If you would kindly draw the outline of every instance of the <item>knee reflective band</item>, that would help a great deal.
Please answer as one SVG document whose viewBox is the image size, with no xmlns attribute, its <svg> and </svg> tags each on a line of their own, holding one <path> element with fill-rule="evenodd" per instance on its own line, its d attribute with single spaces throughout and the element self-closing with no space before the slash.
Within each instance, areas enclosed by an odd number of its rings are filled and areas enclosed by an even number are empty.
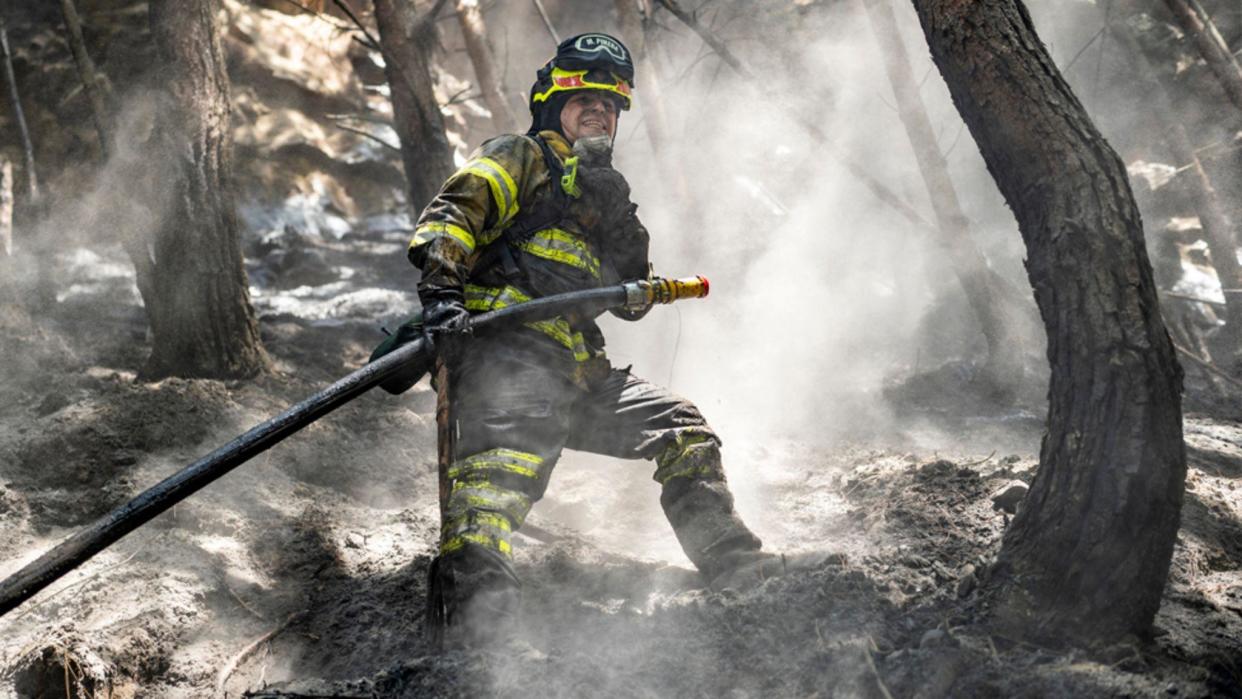
<svg viewBox="0 0 1242 699">
<path fill-rule="evenodd" d="M 465 305 L 468 310 L 476 312 L 484 312 L 501 309 L 530 301 L 531 297 L 513 286 L 489 287 L 467 284 L 465 288 Z M 563 317 L 556 317 L 552 319 L 528 322 L 523 325 L 545 334 L 573 353 L 575 360 L 581 362 L 591 358 L 582 333 L 574 331 Z"/>
<path fill-rule="evenodd" d="M 454 464 L 449 470 L 448 474 L 451 479 L 461 478 L 484 471 L 491 470 L 503 471 L 535 479 L 540 477 L 539 470 L 545 460 L 537 455 L 503 448 L 497 448 L 470 456 Z"/>
<path fill-rule="evenodd" d="M 445 554 L 461 549 L 469 542 L 500 553 L 507 557 L 511 555 L 510 537 L 513 527 L 506 516 L 485 511 L 470 511 L 465 516 L 446 524 L 440 551 Z"/>
<path fill-rule="evenodd" d="M 542 484 L 544 459 L 538 455 L 510 449 L 498 448 L 475 454 L 456 462 L 449 468 L 448 475 L 453 482 L 447 504 L 441 542 L 441 553 L 449 553 L 460 549 L 468 543 L 476 544 L 507 556 L 511 555 L 510 536 L 524 521 L 533 503 L 532 498 L 520 489 L 509 487 L 505 484 L 529 482 L 529 492 L 536 492 Z"/>
<path fill-rule="evenodd" d="M 719 450 L 719 442 L 716 436 L 709 431 L 692 428 L 687 428 L 677 433 L 675 441 L 667 446 L 656 458 L 657 468 L 653 478 L 663 486 L 673 479 L 680 477 L 698 479 L 723 480 L 724 476 Z"/>
</svg>

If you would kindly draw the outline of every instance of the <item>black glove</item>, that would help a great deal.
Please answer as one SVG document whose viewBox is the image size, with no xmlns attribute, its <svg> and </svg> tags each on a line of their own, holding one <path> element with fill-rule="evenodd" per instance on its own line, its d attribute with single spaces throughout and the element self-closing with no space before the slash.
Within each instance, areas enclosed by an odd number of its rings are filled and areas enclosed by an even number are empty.
<svg viewBox="0 0 1242 699">
<path fill-rule="evenodd" d="M 423 306 L 423 326 L 426 331 L 437 334 L 457 332 L 465 328 L 470 315 L 465 307 L 463 294 L 460 290 L 452 289 L 439 289 L 420 294 L 420 300 Z"/>
</svg>

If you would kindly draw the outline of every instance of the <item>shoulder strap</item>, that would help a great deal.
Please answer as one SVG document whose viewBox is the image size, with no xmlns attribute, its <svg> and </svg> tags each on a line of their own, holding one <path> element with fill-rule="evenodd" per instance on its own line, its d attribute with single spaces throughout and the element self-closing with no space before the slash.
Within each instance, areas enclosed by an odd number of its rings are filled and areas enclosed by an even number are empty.
<svg viewBox="0 0 1242 699">
<path fill-rule="evenodd" d="M 531 137 L 540 148 L 552 183 L 553 196 L 542 207 L 520 210 L 516 217 L 497 239 L 484 248 L 475 264 L 477 269 L 486 269 L 500 259 L 506 278 L 515 279 L 525 276 L 525 271 L 519 264 L 512 250 L 531 238 L 532 234 L 561 222 L 568 209 L 570 198 L 561 186 L 561 179 L 564 169 L 560 161 L 544 139 L 536 135 Z"/>
</svg>

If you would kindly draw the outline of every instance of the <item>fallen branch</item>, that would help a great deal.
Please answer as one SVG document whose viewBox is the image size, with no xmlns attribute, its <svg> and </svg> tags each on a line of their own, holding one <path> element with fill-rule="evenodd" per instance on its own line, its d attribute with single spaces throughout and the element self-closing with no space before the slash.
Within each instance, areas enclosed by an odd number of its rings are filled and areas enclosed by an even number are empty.
<svg viewBox="0 0 1242 699">
<path fill-rule="evenodd" d="M 984 463 L 988 461 L 995 456 L 996 452 L 994 449 L 989 455 L 982 458 L 982 459 L 961 464 L 959 466 L 966 467 L 978 465 Z"/>
<path fill-rule="evenodd" d="M 253 608 L 230 586 L 225 582 L 224 586 L 227 591 L 242 608 L 260 620 L 267 621 L 266 616 L 262 614 Z"/>
<path fill-rule="evenodd" d="M 1212 363 L 1203 359 L 1189 350 L 1173 341 L 1174 348 L 1180 353 L 1201 368 L 1224 380 L 1235 388 L 1242 389 L 1242 382 L 1232 376 Z"/>
<path fill-rule="evenodd" d="M 15 617 L 14 621 L 22 620 L 36 609 L 58 596 L 67 591 L 81 586 L 90 580 L 104 573 L 129 563 L 153 541 L 163 536 L 162 532 L 160 535 L 152 537 L 142 544 L 126 558 L 118 562 L 85 575 L 77 581 L 48 594 L 41 600 Z"/>
<path fill-rule="evenodd" d="M 379 137 L 364 130 L 353 127 L 334 121 L 334 126 L 342 130 L 362 136 L 374 141 L 387 148 L 399 153 L 401 152 L 400 147 L 391 144 Z"/>
<path fill-rule="evenodd" d="M 569 537 L 552 532 L 529 522 L 525 522 L 519 530 L 520 533 L 543 543 L 552 544 L 569 539 Z"/>
<path fill-rule="evenodd" d="M 1165 297 L 1207 304 L 1216 307 L 1226 307 L 1225 303 L 1181 293 L 1166 291 L 1159 291 L 1160 295 Z"/>
<path fill-rule="evenodd" d="M 878 688 L 885 699 L 893 699 L 893 696 L 884 682 L 876 666 L 872 657 L 872 649 L 877 647 L 873 639 L 869 635 L 870 647 L 863 649 L 863 654 L 866 660 L 867 665 L 876 682 Z"/>
<path fill-rule="evenodd" d="M 232 658 L 221 668 L 216 685 L 217 693 L 222 695 L 227 681 L 240 664 L 265 643 L 270 642 L 296 620 L 305 615 L 310 610 L 303 610 L 288 616 L 283 622 L 253 641 Z"/>
</svg>

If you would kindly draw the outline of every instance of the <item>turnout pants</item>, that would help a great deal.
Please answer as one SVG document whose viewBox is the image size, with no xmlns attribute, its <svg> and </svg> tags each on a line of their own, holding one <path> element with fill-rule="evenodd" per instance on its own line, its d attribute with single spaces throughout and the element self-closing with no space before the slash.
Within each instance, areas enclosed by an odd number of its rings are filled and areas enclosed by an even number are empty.
<svg viewBox="0 0 1242 699">
<path fill-rule="evenodd" d="M 441 554 L 433 564 L 429 589 L 429 622 L 435 634 L 444 626 L 470 626 L 466 633 L 481 641 L 510 621 L 517 607 L 519 583 L 511 567 L 511 538 L 545 490 L 554 467 L 564 447 L 626 459 L 654 460 L 654 479 L 662 485 L 661 504 L 686 555 L 708 577 L 718 574 L 732 552 L 757 549 L 762 545 L 737 516 L 721 464 L 719 440 L 695 406 L 664 389 L 595 359 L 574 374 L 519 334 L 509 333 L 470 340 L 447 372 L 448 390 L 440 393 L 442 415 L 446 398 L 451 406 L 443 423 L 452 447 L 441 461 Z"/>
</svg>

